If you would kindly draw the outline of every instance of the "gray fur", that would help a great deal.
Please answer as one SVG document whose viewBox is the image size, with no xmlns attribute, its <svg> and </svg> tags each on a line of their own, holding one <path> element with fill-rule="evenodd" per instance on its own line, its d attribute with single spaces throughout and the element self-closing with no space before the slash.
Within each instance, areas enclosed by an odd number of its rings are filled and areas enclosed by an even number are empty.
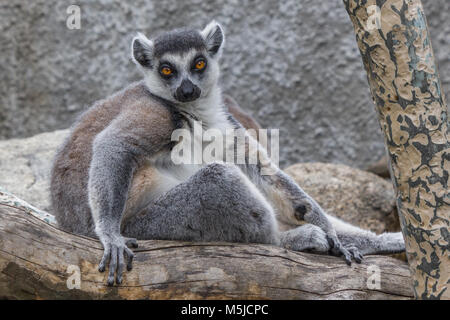
<svg viewBox="0 0 450 320">
<path fill-rule="evenodd" d="M 212 163 L 203 168 L 185 182 L 178 185 L 158 199 L 138 214 L 124 222 L 123 234 L 141 239 L 155 239 L 197 241 L 223 241 L 234 242 L 278 244 L 279 242 L 273 211 L 268 203 L 261 202 L 258 198 L 246 185 L 246 177 L 235 165 Z"/>
<path fill-rule="evenodd" d="M 192 129 L 192 122 L 202 121 L 203 128 L 216 128 L 223 131 L 242 127 L 239 122 L 227 113 L 218 84 L 219 72 L 218 61 L 224 38 L 222 28 L 214 21 L 201 31 L 174 31 L 151 41 L 141 34 L 132 41 L 132 57 L 144 73 L 145 82 L 136 83 L 113 96 L 97 103 L 83 115 L 75 125 L 70 136 L 57 155 L 52 173 L 51 190 L 54 213 L 60 226 L 65 230 L 89 236 L 97 235 L 105 248 L 98 270 L 103 271 L 109 266 L 108 284 L 121 283 L 124 268 L 131 269 L 133 254 L 128 246 L 137 246 L 136 239 L 165 239 L 195 241 L 212 241 L 249 242 L 279 245 L 294 250 L 307 250 L 344 256 L 348 264 L 352 258 L 360 263 L 363 253 L 397 252 L 404 250 L 404 242 L 400 234 L 385 234 L 378 236 L 345 223 L 325 213 L 318 204 L 268 158 L 266 150 L 257 143 L 260 154 L 259 163 L 250 165 L 247 154 L 246 164 L 240 165 L 218 163 L 195 165 L 175 165 L 169 157 L 172 148 L 171 133 L 179 127 Z M 201 89 L 199 97 L 192 101 L 180 101 L 174 98 L 174 91 L 186 78 Z M 178 70 L 176 79 L 167 82 L 152 66 L 159 66 L 160 59 L 169 60 Z M 207 68 L 200 78 L 190 71 L 193 59 L 200 55 L 207 57 Z M 281 232 L 277 221 L 293 226 L 292 230 Z M 265 176 L 261 170 L 271 168 L 274 174 Z M 226 146 L 233 152 L 237 151 L 236 144 Z M 246 143 L 252 142 L 252 137 L 246 135 Z"/>
<path fill-rule="evenodd" d="M 203 35 L 206 47 L 209 53 L 213 56 L 214 56 L 219 53 L 221 48 L 223 47 L 224 37 L 224 33 L 222 27 L 218 24 L 213 21 L 202 31 L 202 35 Z"/>
<path fill-rule="evenodd" d="M 164 54 L 169 53 L 173 53 L 180 54 L 185 53 L 193 49 L 201 51 L 206 49 L 206 44 L 199 31 L 190 29 L 183 28 L 164 33 L 154 39 L 154 54 L 155 58 L 161 58 Z"/>
<path fill-rule="evenodd" d="M 330 250 L 330 246 L 325 232 L 320 228 L 314 225 L 309 224 L 305 224 L 305 225 L 280 233 L 280 242 L 282 246 L 288 249 L 298 251 L 311 251 L 319 253 L 325 253 Z"/>
</svg>

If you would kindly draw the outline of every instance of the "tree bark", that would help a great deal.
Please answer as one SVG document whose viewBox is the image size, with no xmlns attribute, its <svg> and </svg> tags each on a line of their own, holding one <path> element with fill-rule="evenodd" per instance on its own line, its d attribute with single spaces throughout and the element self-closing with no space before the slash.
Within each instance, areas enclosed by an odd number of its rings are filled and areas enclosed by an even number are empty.
<svg viewBox="0 0 450 320">
<path fill-rule="evenodd" d="M 123 285 L 113 287 L 106 287 L 106 274 L 97 272 L 97 266 L 103 251 L 101 244 L 97 240 L 64 232 L 38 218 L 31 208 L 17 201 L 0 201 L 0 299 L 290 299 L 413 299 L 409 270 L 406 263 L 390 257 L 369 256 L 360 264 L 354 264 L 349 268 L 341 258 L 328 256 L 294 252 L 273 246 L 250 244 L 216 243 L 194 243 L 170 241 L 139 241 L 140 248 L 136 249 L 133 270 L 125 273 Z M 36 215 L 42 217 L 42 211 Z"/>
<path fill-rule="evenodd" d="M 414 282 L 415 298 L 429 299 L 450 298 L 450 291 L 447 287 L 450 279 L 449 234 L 450 219 L 449 174 L 450 149 L 446 102 L 443 94 L 427 28 L 426 18 L 420 0 L 343 0 L 355 30 L 357 42 L 368 77 L 370 88 L 389 155 L 392 179 L 396 193 L 402 231 L 406 241 L 407 256 Z"/>
</svg>

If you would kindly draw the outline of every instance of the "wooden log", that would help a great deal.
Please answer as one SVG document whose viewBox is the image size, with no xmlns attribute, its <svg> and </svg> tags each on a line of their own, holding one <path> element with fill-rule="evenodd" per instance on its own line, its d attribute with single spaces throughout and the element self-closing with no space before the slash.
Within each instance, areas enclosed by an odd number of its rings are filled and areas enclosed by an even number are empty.
<svg viewBox="0 0 450 320">
<path fill-rule="evenodd" d="M 133 270 L 125 273 L 123 285 L 113 287 L 106 286 L 106 274 L 97 272 L 97 266 L 103 250 L 99 241 L 65 232 L 31 214 L 29 209 L 21 203 L 16 205 L 16 201 L 0 202 L 0 299 L 411 299 L 413 295 L 408 267 L 405 262 L 384 256 L 369 256 L 360 264 L 346 265 L 342 259 L 329 256 L 295 252 L 272 246 L 253 244 L 215 243 L 194 243 L 170 241 L 140 241 L 136 253 Z"/>
<path fill-rule="evenodd" d="M 355 30 L 357 42 L 367 74 L 370 88 L 387 148 L 394 186 L 397 196 L 397 204 L 402 230 L 405 240 L 408 260 L 413 279 L 415 297 L 423 299 L 450 299 L 448 284 L 450 280 L 449 236 L 450 220 L 450 196 L 449 189 L 450 147 L 447 108 L 436 65 L 421 0 L 343 0 Z"/>
</svg>

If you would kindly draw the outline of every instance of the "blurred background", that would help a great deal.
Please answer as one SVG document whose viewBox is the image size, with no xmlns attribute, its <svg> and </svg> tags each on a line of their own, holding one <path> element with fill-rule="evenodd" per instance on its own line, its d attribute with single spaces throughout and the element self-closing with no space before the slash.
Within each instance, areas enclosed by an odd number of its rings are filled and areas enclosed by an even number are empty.
<svg viewBox="0 0 450 320">
<path fill-rule="evenodd" d="M 169 0 L 159 1 L 143 0 L 128 2 L 117 0 L 85 1 L 46 1 L 0 0 L 0 139 L 22 138 L 45 132 L 69 127 L 80 113 L 97 100 L 108 96 L 141 76 L 130 59 L 130 45 L 132 37 L 139 31 L 151 37 L 165 30 L 186 26 L 201 28 L 214 18 L 222 24 L 226 33 L 226 44 L 222 60 L 222 86 L 225 92 L 231 95 L 266 128 L 280 128 L 280 159 L 283 167 L 293 163 L 314 161 L 340 163 L 362 168 L 384 156 L 384 146 L 351 23 L 341 0 L 275 0 L 241 1 Z M 450 89 L 450 0 L 423 0 L 444 91 L 448 93 Z M 81 30 L 71 30 L 66 27 L 67 7 L 76 3 L 81 9 Z"/>
</svg>

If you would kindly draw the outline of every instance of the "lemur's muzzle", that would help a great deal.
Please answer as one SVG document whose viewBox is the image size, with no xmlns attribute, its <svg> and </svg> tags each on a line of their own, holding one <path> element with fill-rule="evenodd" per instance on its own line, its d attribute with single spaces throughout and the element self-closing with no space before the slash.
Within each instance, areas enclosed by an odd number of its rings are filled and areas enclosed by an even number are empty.
<svg viewBox="0 0 450 320">
<path fill-rule="evenodd" d="M 193 84 L 190 80 L 186 79 L 184 79 L 181 83 L 181 84 L 177 89 L 175 93 L 175 97 L 178 101 L 183 102 L 190 102 L 195 100 L 200 97 L 201 91 L 199 87 Z"/>
</svg>

